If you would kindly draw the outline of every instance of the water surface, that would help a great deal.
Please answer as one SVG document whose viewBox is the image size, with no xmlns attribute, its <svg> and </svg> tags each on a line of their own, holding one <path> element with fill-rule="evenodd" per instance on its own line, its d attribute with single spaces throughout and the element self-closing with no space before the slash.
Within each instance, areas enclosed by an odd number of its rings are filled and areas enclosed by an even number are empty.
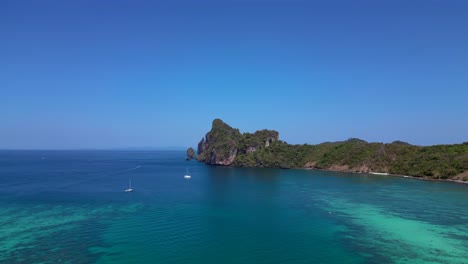
<svg viewBox="0 0 468 264">
<path fill-rule="evenodd" d="M 468 199 L 468 186 L 441 182 L 430 182 L 387 176 L 337 173 L 317 171 L 212 167 L 193 161 L 184 161 L 183 151 L 0 151 L 0 262 L 5 263 L 468 263 L 468 211 L 465 206 Z M 123 193 L 131 177 L 134 189 L 134 193 Z M 183 177 L 188 167 L 193 178 L 186 181 Z"/>
</svg>

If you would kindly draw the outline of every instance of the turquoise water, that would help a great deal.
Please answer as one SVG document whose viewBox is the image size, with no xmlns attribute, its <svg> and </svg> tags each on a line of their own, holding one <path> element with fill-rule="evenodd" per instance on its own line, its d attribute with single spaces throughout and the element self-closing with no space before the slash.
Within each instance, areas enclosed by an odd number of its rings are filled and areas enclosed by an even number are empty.
<svg viewBox="0 0 468 264">
<path fill-rule="evenodd" d="M 186 162 L 184 152 L 132 151 L 0 151 L 0 262 L 5 263 L 468 263 L 468 186 L 441 182 L 430 182 L 387 176 L 350 174 L 303 170 L 260 169 L 212 167 L 194 161 Z M 135 192 L 123 193 L 131 176 Z M 193 178 L 186 181 L 183 177 L 188 167 Z"/>
</svg>

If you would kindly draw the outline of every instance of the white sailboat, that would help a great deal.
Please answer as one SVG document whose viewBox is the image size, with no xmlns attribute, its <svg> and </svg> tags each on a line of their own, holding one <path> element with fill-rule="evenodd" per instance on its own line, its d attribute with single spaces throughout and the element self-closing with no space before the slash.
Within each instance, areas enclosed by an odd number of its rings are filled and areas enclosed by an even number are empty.
<svg viewBox="0 0 468 264">
<path fill-rule="evenodd" d="M 131 179 L 130 177 L 129 184 L 129 188 L 124 191 L 126 192 L 132 192 L 133 190 L 131 186 Z"/>
<path fill-rule="evenodd" d="M 185 179 L 190 179 L 191 178 L 191 174 L 190 176 L 189 172 L 187 167 L 186 174 L 184 176 Z"/>
</svg>

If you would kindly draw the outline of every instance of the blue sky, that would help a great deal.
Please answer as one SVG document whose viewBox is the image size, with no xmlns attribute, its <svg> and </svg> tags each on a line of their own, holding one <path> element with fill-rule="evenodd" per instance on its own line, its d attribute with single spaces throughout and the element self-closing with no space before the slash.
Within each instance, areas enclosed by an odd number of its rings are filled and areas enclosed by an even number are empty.
<svg viewBox="0 0 468 264">
<path fill-rule="evenodd" d="M 0 1 L 0 148 L 44 149 L 194 146 L 209 129 L 214 118 L 219 118 L 244 132 L 267 128 L 279 130 L 281 139 L 291 143 L 317 143 L 357 137 L 370 141 L 389 142 L 397 139 L 423 145 L 468 141 L 468 1 L 277 1 L 271 0 L 185 1 L 22 1 Z"/>
</svg>

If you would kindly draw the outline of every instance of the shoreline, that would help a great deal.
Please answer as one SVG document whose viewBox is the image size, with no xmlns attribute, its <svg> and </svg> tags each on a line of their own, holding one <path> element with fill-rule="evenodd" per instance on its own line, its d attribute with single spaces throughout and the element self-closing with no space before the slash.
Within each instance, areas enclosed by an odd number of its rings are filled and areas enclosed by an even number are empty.
<svg viewBox="0 0 468 264">
<path fill-rule="evenodd" d="M 449 179 L 432 179 L 421 177 L 388 173 L 372 172 L 359 172 L 353 171 L 337 170 L 323 169 L 304 167 L 293 167 L 288 169 L 312 170 L 330 172 L 348 173 L 355 174 L 362 174 L 382 176 L 388 176 L 420 180 L 424 181 L 441 182 L 447 182 L 459 184 L 463 184 L 468 186 L 468 181 L 457 180 Z M 246 166 L 235 166 L 231 165 L 227 166 L 223 165 L 216 165 L 210 164 L 194 159 L 195 161 L 204 163 L 206 165 L 210 166 L 214 166 L 236 168 L 263 168 L 282 169 L 286 168 L 275 167 L 260 167 L 254 166 L 250 167 Z"/>
<path fill-rule="evenodd" d="M 407 175 L 393 174 L 389 173 L 369 172 L 356 172 L 352 171 L 332 170 L 325 169 L 309 168 L 303 168 L 301 169 L 310 170 L 326 171 L 331 172 L 340 172 L 344 173 L 361 174 L 373 175 L 384 176 L 388 176 L 404 178 L 420 180 L 426 181 L 441 182 L 448 182 L 468 185 L 468 181 L 457 180 L 449 179 L 432 179 L 421 177 L 411 176 Z"/>
<path fill-rule="evenodd" d="M 286 169 L 291 169 L 312 170 L 330 172 L 348 173 L 355 174 L 362 174 L 382 176 L 388 176 L 404 178 L 420 180 L 424 181 L 441 182 L 448 182 L 452 183 L 461 184 L 468 186 L 468 181 L 449 179 L 440 179 L 426 178 L 422 176 L 420 177 L 407 175 L 393 174 L 389 173 L 373 172 L 361 172 L 341 170 L 320 169 L 316 168 L 304 167 L 293 167 L 289 168 L 273 167 L 263 167 L 251 166 L 253 167 L 245 166 L 221 165 L 209 164 L 205 162 L 195 159 L 195 161 L 204 163 L 205 164 L 211 166 L 229 167 L 234 168 L 261 168 Z"/>
</svg>

